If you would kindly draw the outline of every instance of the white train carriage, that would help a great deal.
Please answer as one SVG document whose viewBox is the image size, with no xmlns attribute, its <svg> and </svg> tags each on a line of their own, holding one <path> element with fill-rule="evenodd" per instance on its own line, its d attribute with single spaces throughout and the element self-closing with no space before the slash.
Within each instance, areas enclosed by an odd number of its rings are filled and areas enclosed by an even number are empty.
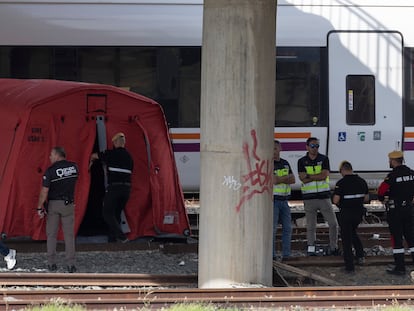
<svg viewBox="0 0 414 311">
<path fill-rule="evenodd" d="M 305 154 L 305 139 L 313 135 L 321 139 L 320 152 L 329 156 L 333 173 L 332 184 L 338 176 L 337 167 L 343 159 L 351 161 L 357 171 L 375 188 L 388 171 L 387 153 L 394 149 L 404 149 L 408 165 L 414 165 L 414 85 L 413 81 L 414 29 L 411 22 L 414 15 L 414 2 L 409 0 L 354 0 L 279 0 L 277 11 L 277 41 L 275 137 L 282 142 L 282 156 L 288 159 L 296 171 L 296 160 Z M 163 106 L 171 131 L 180 178 L 184 191 L 195 192 L 199 191 L 200 169 L 199 143 L 201 56 L 203 0 L 164 1 L 150 0 L 74 0 L 70 1 L 28 0 L 0 1 L 0 77 L 23 78 L 46 78 L 103 83 L 124 87 L 155 99 Z"/>
</svg>

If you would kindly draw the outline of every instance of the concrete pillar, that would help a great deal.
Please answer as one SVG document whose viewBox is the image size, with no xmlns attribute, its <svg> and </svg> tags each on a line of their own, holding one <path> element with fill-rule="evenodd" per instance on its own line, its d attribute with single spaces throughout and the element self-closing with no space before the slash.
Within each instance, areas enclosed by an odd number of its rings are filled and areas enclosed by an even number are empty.
<svg viewBox="0 0 414 311">
<path fill-rule="evenodd" d="M 227 288 L 233 284 L 246 283 L 262 284 L 266 286 L 272 286 L 272 191 L 274 110 L 275 98 L 275 44 L 276 0 L 204 0 L 202 64 L 201 111 L 201 166 L 199 244 L 199 288 Z"/>
</svg>

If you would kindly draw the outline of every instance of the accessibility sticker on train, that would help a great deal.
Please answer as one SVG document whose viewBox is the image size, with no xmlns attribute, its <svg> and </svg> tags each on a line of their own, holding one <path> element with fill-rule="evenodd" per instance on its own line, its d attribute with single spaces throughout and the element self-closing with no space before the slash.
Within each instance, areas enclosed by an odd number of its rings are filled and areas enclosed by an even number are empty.
<svg viewBox="0 0 414 311">
<path fill-rule="evenodd" d="M 346 132 L 338 132 L 338 141 L 346 141 Z"/>
</svg>

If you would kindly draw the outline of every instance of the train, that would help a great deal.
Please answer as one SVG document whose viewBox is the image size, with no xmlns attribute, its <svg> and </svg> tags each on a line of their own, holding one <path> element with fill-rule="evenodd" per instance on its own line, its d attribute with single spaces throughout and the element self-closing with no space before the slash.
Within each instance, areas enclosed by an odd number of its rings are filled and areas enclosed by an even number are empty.
<svg viewBox="0 0 414 311">
<path fill-rule="evenodd" d="M 371 189 L 375 189 L 389 170 L 387 155 L 391 150 L 404 150 L 407 165 L 414 165 L 414 28 L 411 20 L 414 15 L 414 2 L 409 0 L 278 0 L 277 5 L 276 50 L 276 91 L 274 137 L 282 143 L 282 157 L 289 161 L 296 175 L 297 160 L 306 153 L 305 142 L 309 136 L 320 138 L 320 151 L 330 158 L 332 185 L 340 177 L 337 166 L 345 159 L 352 163 L 356 172 L 366 179 Z M 185 193 L 198 193 L 200 182 L 200 107 L 203 1 L 199 0 L 74 0 L 70 1 L 32 0 L 0 1 L 0 78 L 43 78 L 111 84 L 150 97 L 162 105 L 168 123 L 181 184 Z M 292 188 L 299 189 L 299 180 Z"/>
</svg>

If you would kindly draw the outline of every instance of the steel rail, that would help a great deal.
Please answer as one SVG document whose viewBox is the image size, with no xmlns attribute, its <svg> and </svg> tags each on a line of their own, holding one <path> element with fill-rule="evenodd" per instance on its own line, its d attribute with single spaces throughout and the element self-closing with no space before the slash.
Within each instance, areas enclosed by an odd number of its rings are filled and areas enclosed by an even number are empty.
<svg viewBox="0 0 414 311">
<path fill-rule="evenodd" d="M 230 307 L 263 307 L 261 308 L 298 306 L 305 307 L 370 307 L 378 305 L 391 305 L 396 303 L 410 305 L 414 305 L 414 288 L 410 286 L 364 286 L 360 287 L 351 286 L 347 287 L 313 287 L 291 288 L 256 288 L 222 289 L 163 289 L 147 290 L 143 289 L 131 290 L 70 290 L 66 289 L 54 290 L 35 290 L 27 291 L 1 289 L 2 298 L 0 302 L 0 309 L 33 305 L 45 304 L 58 297 L 62 301 L 69 301 L 74 304 L 82 304 L 88 308 L 107 308 L 122 307 L 126 310 L 143 306 L 160 307 L 180 303 L 206 303 Z"/>
<path fill-rule="evenodd" d="M 143 274 L 133 274 L 101 273 L 97 274 L 91 273 L 76 273 L 72 274 L 66 273 L 0 273 L 0 284 L 3 286 L 100 286 L 104 287 L 149 286 L 188 286 L 197 284 L 197 274 L 183 275 L 165 275 Z"/>
<path fill-rule="evenodd" d="M 322 266 L 327 267 L 341 267 L 345 264 L 342 256 L 308 256 L 306 257 L 293 257 L 283 261 L 283 263 L 293 266 L 298 267 L 308 267 L 313 266 L 318 267 Z M 378 255 L 374 256 L 369 256 L 365 257 L 365 261 L 364 266 L 382 266 L 395 263 L 392 255 Z M 406 261 L 409 262 L 412 260 L 410 255 L 406 255 Z"/>
<path fill-rule="evenodd" d="M 187 199 L 185 202 L 185 207 L 188 215 L 195 215 L 199 214 L 200 206 L 200 200 L 191 200 Z M 380 201 L 376 200 L 371 200 L 371 203 L 367 204 L 364 204 L 364 206 L 368 212 L 380 213 L 385 211 L 385 207 Z M 304 213 L 304 205 L 303 200 L 289 200 L 290 209 L 293 214 L 298 213 Z M 335 212 L 339 211 L 338 207 L 332 203 L 332 207 Z"/>
</svg>

